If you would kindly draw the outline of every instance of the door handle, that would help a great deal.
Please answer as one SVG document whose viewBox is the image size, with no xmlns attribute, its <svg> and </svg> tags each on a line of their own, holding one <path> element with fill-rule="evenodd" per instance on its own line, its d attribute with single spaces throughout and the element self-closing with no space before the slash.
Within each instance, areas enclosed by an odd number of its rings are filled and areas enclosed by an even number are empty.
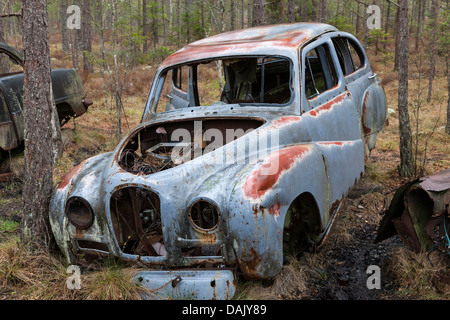
<svg viewBox="0 0 450 320">
<path fill-rule="evenodd" d="M 376 77 L 377 75 L 378 74 L 374 73 L 372 75 L 368 77 L 368 79 L 372 79 Z"/>
</svg>

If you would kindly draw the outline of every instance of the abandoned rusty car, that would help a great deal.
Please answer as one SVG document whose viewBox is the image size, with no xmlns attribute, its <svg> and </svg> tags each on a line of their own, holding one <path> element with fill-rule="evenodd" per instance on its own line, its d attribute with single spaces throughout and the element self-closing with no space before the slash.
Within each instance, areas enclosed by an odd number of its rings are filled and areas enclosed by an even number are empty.
<svg viewBox="0 0 450 320">
<path fill-rule="evenodd" d="M 23 57 L 22 53 L 7 44 L 0 42 L 0 162 L 7 151 L 17 150 L 23 147 L 24 139 L 23 92 L 24 80 L 24 75 L 22 71 L 23 61 Z M 82 82 L 76 70 L 72 69 L 53 69 L 51 72 L 53 95 L 59 118 L 60 124 L 63 125 L 72 118 L 80 116 L 86 112 L 88 108 L 92 103 L 86 96 Z"/>
<path fill-rule="evenodd" d="M 70 263 L 93 254 L 108 254 L 149 267 L 138 274 L 136 281 L 149 288 L 158 288 L 162 293 L 197 299 L 228 299 L 236 292 L 236 272 L 251 280 L 276 277 L 283 265 L 284 252 L 306 250 L 320 246 L 328 233 L 342 201 L 364 172 L 365 160 L 386 120 L 386 101 L 384 91 L 371 69 L 365 52 L 355 37 L 326 24 L 297 23 L 251 28 L 217 35 L 191 43 L 168 57 L 157 69 L 140 124 L 126 135 L 113 152 L 97 155 L 82 162 L 69 171 L 56 188 L 51 201 L 50 219 L 55 238 Z"/>
</svg>

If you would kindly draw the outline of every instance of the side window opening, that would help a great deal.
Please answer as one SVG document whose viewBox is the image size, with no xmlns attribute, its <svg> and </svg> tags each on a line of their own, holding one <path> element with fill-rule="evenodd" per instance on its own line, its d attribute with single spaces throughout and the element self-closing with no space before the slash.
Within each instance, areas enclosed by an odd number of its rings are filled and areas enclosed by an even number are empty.
<svg viewBox="0 0 450 320">
<path fill-rule="evenodd" d="M 362 52 L 355 45 L 350 39 L 344 38 L 334 38 L 333 41 L 338 57 L 340 65 L 342 69 L 344 76 L 349 74 L 361 68 L 364 64 L 364 60 Z"/>
<path fill-rule="evenodd" d="M 359 69 L 364 66 L 364 60 L 363 55 L 359 48 L 350 40 L 347 40 L 347 42 L 348 48 L 351 54 L 354 67 L 355 71 Z"/>
<path fill-rule="evenodd" d="M 185 91 L 187 91 L 188 85 L 188 70 L 187 66 L 180 66 L 180 67 L 173 69 L 172 76 L 172 81 L 174 86 L 179 89 Z"/>
<path fill-rule="evenodd" d="M 332 59 L 327 45 L 322 45 L 309 51 L 306 55 L 305 67 L 306 71 L 305 76 L 305 89 L 306 97 L 310 99 L 328 90 L 337 85 L 338 82 L 336 73 Z"/>
</svg>

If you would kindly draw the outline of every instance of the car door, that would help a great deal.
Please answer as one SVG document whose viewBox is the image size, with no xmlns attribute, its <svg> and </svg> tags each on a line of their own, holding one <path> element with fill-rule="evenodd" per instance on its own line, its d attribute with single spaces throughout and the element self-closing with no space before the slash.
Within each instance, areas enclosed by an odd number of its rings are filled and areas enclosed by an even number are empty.
<svg viewBox="0 0 450 320">
<path fill-rule="evenodd" d="M 384 91 L 378 79 L 376 74 L 372 72 L 366 55 L 360 44 L 350 35 L 340 35 L 331 38 L 334 44 L 341 68 L 344 74 L 344 78 L 348 89 L 354 98 L 361 120 L 361 135 L 364 139 L 365 145 L 365 153 L 367 157 L 369 153 L 374 147 L 377 135 L 383 129 L 387 115 L 387 105 Z"/>
<path fill-rule="evenodd" d="M 329 220 L 338 209 L 338 205 L 348 191 L 360 177 L 364 170 L 364 148 L 360 133 L 359 116 L 354 103 L 354 99 L 346 86 L 343 74 L 340 68 L 336 52 L 330 38 L 325 36 L 311 43 L 302 49 L 302 107 L 304 124 L 308 129 L 312 142 L 317 151 L 321 153 L 325 168 L 324 172 L 328 185 L 328 194 L 324 200 L 328 204 L 327 212 L 322 213 L 326 224 Z"/>
<path fill-rule="evenodd" d="M 2 91 L 0 89 L 0 150 L 10 150 L 18 147 L 18 141 L 16 133 L 14 124 L 12 120 Z"/>
</svg>

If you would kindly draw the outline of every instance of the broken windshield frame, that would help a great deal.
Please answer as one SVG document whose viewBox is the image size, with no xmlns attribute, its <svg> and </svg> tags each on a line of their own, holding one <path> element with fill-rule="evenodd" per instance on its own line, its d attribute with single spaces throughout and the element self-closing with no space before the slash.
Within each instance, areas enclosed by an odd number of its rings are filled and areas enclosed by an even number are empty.
<svg viewBox="0 0 450 320">
<path fill-rule="evenodd" d="M 157 81 L 155 91 L 151 101 L 151 109 L 153 113 L 166 112 L 179 109 L 215 105 L 266 106 L 284 107 L 290 105 L 294 99 L 293 80 L 293 63 L 289 57 L 273 55 L 257 56 L 235 56 L 190 62 L 169 67 L 161 71 Z M 204 65 L 209 65 L 209 78 L 205 78 L 204 70 L 199 72 L 201 68 L 205 69 Z M 213 98 L 205 99 L 205 95 L 213 96 Z M 221 74 L 222 84 L 220 82 L 219 73 Z M 215 72 L 215 77 L 210 76 Z M 211 93 L 216 90 L 216 95 Z"/>
</svg>

